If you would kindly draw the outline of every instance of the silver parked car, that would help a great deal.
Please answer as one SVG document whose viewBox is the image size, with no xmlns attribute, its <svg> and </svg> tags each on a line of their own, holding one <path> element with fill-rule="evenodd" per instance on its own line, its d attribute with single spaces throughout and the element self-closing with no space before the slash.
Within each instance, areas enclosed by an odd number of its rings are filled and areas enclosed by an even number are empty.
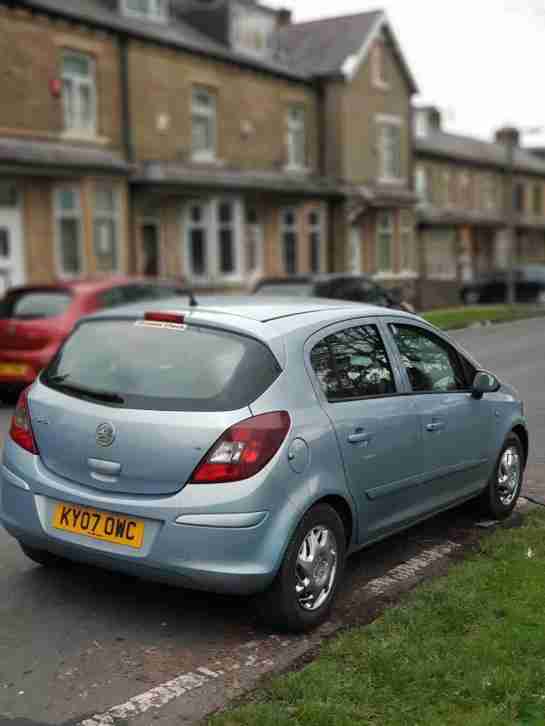
<svg viewBox="0 0 545 726">
<path fill-rule="evenodd" d="M 269 301 L 255 298 L 214 306 L 187 307 L 181 298 L 118 309 L 82 320 L 54 360 L 19 400 L 3 455 L 0 519 L 30 558 L 45 566 L 66 558 L 149 578 L 217 592 L 256 594 L 262 613 L 276 626 L 300 631 L 323 622 L 338 590 L 347 554 L 464 501 L 474 499 L 495 519 L 510 515 L 519 495 L 528 449 L 528 436 L 522 406 L 513 389 L 497 380 L 440 332 L 413 315 L 381 308 L 320 300 Z"/>
</svg>

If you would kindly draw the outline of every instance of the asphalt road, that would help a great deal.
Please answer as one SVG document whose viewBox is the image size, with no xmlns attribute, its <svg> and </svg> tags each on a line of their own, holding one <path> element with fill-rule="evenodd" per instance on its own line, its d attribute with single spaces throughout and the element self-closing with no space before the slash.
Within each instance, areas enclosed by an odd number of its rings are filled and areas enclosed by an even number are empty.
<svg viewBox="0 0 545 726">
<path fill-rule="evenodd" d="M 99 713 L 203 663 L 223 661 L 238 648 L 263 636 L 247 600 L 204 595 L 136 581 L 113 574 L 73 566 L 57 571 L 43 569 L 26 560 L 15 542 L 0 530 L 0 725 L 21 726 L 78 723 L 88 715 Z M 543 447 L 545 440 L 545 321 L 537 320 L 461 332 L 455 336 L 482 364 L 516 387 L 525 400 L 532 441 L 526 491 L 544 494 L 545 466 Z M 345 591 L 338 608 L 346 607 L 351 589 L 367 579 L 371 571 L 379 577 L 426 541 L 438 542 L 460 523 L 460 513 L 454 512 L 428 523 L 353 558 Z M 7 432 L 11 411 L 6 408 L 0 410 L 0 435 Z"/>
</svg>

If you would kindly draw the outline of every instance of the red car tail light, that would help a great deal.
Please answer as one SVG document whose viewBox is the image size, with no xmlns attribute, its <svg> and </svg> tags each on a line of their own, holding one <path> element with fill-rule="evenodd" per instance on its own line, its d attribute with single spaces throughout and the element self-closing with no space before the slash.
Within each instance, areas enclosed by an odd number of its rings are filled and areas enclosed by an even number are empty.
<svg viewBox="0 0 545 726">
<path fill-rule="evenodd" d="M 190 480 L 192 483 L 207 484 L 228 483 L 248 479 L 261 471 L 277 452 L 284 441 L 291 425 L 289 413 L 282 411 L 255 416 L 230 427 L 220 438 L 197 467 Z"/>
<path fill-rule="evenodd" d="M 25 389 L 20 395 L 11 421 L 10 436 L 13 441 L 27 451 L 35 455 L 39 453 L 33 434 L 28 403 L 28 389 Z"/>
</svg>

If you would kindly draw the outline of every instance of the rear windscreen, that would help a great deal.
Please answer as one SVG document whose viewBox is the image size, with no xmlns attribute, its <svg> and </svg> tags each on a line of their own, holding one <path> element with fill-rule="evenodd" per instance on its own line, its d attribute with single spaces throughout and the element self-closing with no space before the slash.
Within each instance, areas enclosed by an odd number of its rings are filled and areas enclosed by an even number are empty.
<svg viewBox="0 0 545 726">
<path fill-rule="evenodd" d="M 71 297 L 69 293 L 53 291 L 31 291 L 6 295 L 4 299 L 0 301 L 0 318 L 33 319 L 42 319 L 56 317 L 65 313 L 71 302 Z"/>
<path fill-rule="evenodd" d="M 245 407 L 257 399 L 272 383 L 280 373 L 279 365 L 268 347 L 255 339 L 224 331 L 195 325 L 162 327 L 141 321 L 116 321 L 109 320 L 85 323 L 78 327 L 40 378 L 44 384 L 72 395 L 93 399 L 93 392 L 97 393 L 96 400 L 129 408 L 190 411 L 230 411 Z"/>
</svg>

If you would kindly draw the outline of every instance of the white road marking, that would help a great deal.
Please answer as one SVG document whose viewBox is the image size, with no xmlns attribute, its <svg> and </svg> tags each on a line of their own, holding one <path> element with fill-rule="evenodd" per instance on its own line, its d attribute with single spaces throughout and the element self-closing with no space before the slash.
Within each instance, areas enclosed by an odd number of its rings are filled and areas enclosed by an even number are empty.
<svg viewBox="0 0 545 726">
<path fill-rule="evenodd" d="M 255 650 L 268 641 L 258 641 L 254 640 L 240 646 L 241 654 L 240 658 L 230 659 L 230 663 L 221 670 L 213 670 L 205 666 L 197 667 L 194 672 L 189 672 L 134 697 L 123 704 L 112 708 L 101 714 L 97 714 L 79 723 L 78 726 L 115 726 L 116 720 L 134 718 L 152 709 L 158 710 L 174 700 L 193 691 L 222 676 L 227 672 L 239 671 L 243 668 L 255 670 L 260 668 L 273 669 L 276 663 L 270 658 L 260 659 L 257 652 L 249 654 L 248 650 Z M 362 590 L 372 596 L 382 595 L 395 586 L 418 574 L 433 563 L 445 558 L 461 546 L 451 541 L 424 551 L 404 563 L 393 568 L 384 576 L 371 580 L 363 586 Z M 280 645 L 284 647 L 302 642 L 300 638 L 293 641 L 281 641 Z M 268 640 L 281 640 L 276 636 L 271 636 Z M 216 660 L 212 665 L 220 665 Z"/>
</svg>

